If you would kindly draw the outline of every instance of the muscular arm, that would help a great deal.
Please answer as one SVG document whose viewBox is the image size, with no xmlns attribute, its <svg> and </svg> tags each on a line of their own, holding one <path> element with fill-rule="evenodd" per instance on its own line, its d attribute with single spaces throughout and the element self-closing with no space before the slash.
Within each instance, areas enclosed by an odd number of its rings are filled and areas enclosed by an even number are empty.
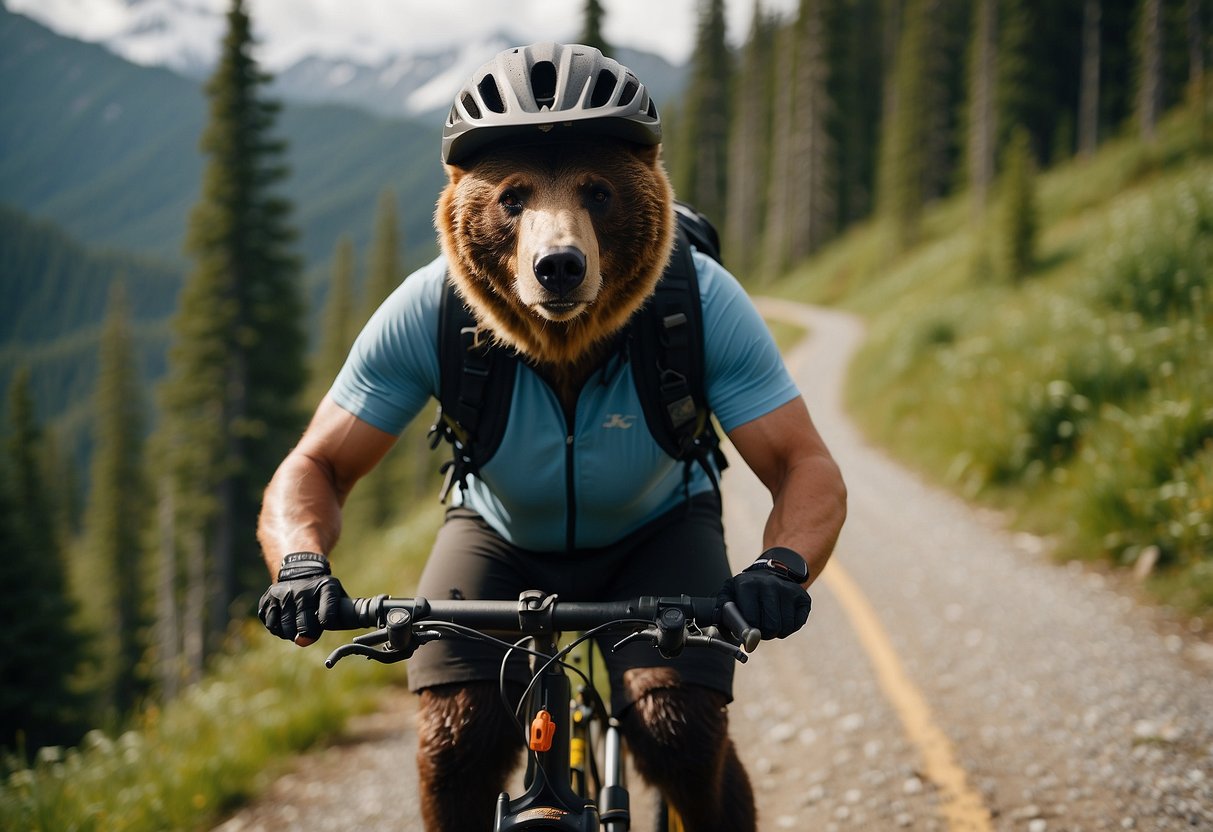
<svg viewBox="0 0 1213 832">
<path fill-rule="evenodd" d="M 278 468 L 265 493 L 257 532 L 271 580 L 276 580 L 282 558 L 291 552 L 308 551 L 329 555 L 341 532 L 341 508 L 356 481 L 373 468 L 391 448 L 395 437 L 372 426 L 339 407 L 326 396 L 300 441 Z"/>
<path fill-rule="evenodd" d="M 803 555 L 810 568 L 810 583 L 820 575 L 830 557 L 846 516 L 846 490 L 839 470 L 812 422 L 803 399 L 799 397 L 773 411 L 734 429 L 728 436 L 739 453 L 772 494 L 773 506 L 764 530 L 763 547 L 786 546 Z"/>
</svg>

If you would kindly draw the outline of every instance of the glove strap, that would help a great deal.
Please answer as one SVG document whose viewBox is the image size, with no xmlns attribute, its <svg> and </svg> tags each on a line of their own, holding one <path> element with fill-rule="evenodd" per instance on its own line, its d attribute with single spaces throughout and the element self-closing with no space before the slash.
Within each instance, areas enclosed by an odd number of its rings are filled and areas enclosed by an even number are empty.
<svg viewBox="0 0 1213 832">
<path fill-rule="evenodd" d="M 313 552 L 297 552 L 288 554 L 283 558 L 277 578 L 278 582 L 303 578 L 309 578 L 324 575 L 331 575 L 331 566 L 326 556 L 322 554 Z"/>
<path fill-rule="evenodd" d="M 780 577 L 798 584 L 803 584 L 809 579 L 809 570 L 806 562 L 798 553 L 788 547 L 771 547 L 763 552 L 744 572 L 763 571 L 768 571 Z"/>
</svg>

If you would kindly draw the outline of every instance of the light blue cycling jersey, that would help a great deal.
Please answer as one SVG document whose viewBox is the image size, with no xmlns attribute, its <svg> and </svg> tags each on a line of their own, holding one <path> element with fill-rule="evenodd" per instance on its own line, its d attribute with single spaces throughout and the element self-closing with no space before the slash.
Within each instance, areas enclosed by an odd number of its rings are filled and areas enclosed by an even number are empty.
<svg viewBox="0 0 1213 832">
<path fill-rule="evenodd" d="M 684 464 L 664 453 L 648 430 L 628 362 L 616 356 L 584 383 L 571 425 L 552 387 L 520 361 L 505 433 L 497 452 L 456 496 L 457 502 L 475 511 L 508 541 L 530 550 L 552 552 L 609 545 L 682 503 L 687 497 L 712 490 L 711 480 L 698 464 L 692 466 L 689 484 L 684 481 Z M 329 394 L 340 407 L 381 430 L 397 435 L 439 390 L 438 326 L 446 263 L 441 257 L 409 276 L 372 317 L 356 341 Z M 765 325 L 737 280 L 711 258 L 695 252 L 705 330 L 704 385 L 709 404 L 726 433 L 777 408 L 800 395 Z"/>
</svg>

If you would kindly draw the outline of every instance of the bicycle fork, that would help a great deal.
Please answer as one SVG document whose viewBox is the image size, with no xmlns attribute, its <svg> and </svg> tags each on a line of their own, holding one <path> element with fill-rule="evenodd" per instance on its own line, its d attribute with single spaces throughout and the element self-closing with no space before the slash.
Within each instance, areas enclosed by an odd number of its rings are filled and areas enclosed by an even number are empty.
<svg viewBox="0 0 1213 832">
<path fill-rule="evenodd" d="M 568 780 L 570 768 L 570 726 L 568 720 L 571 686 L 560 664 L 554 663 L 542 675 L 538 688 L 531 698 L 531 730 L 528 738 L 531 754 L 528 759 L 525 793 L 512 801 L 504 791 L 498 798 L 495 815 L 494 830 L 520 830 L 533 829 L 566 830 L 570 832 L 602 832 L 597 807 L 574 793 Z"/>
<path fill-rule="evenodd" d="M 630 827 L 630 812 L 629 795 L 624 784 L 624 764 L 622 739 L 617 719 L 610 717 L 604 739 L 604 763 L 603 782 L 598 801 L 601 812 L 601 818 L 605 832 L 626 832 Z"/>
</svg>

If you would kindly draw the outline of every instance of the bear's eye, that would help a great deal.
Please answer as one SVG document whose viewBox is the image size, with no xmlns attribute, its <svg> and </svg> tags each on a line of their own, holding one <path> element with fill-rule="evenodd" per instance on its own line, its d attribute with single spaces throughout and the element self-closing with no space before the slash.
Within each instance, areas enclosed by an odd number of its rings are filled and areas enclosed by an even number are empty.
<svg viewBox="0 0 1213 832">
<path fill-rule="evenodd" d="M 611 199 L 611 192 L 607 186 L 595 183 L 588 186 L 586 190 L 586 196 L 589 207 L 594 208 L 605 208 L 609 203 Z"/>
<path fill-rule="evenodd" d="M 503 208 L 511 215 L 515 215 L 521 212 L 523 208 L 523 202 L 518 192 L 512 189 L 508 189 L 501 194 L 499 201 Z"/>
</svg>

